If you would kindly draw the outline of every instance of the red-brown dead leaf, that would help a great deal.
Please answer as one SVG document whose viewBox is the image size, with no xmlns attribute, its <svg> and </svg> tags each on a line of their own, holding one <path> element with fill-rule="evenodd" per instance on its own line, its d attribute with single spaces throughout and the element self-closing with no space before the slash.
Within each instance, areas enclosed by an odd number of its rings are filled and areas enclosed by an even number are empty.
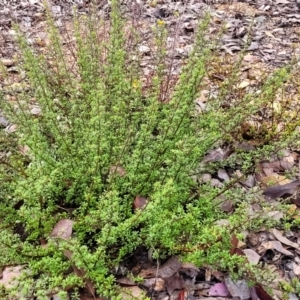
<svg viewBox="0 0 300 300">
<path fill-rule="evenodd" d="M 168 294 L 170 295 L 172 294 L 174 290 L 180 290 L 185 288 L 185 283 L 182 277 L 177 273 L 171 277 L 165 279 L 166 287 Z"/>
<path fill-rule="evenodd" d="M 272 232 L 273 234 L 276 238 L 278 240 L 282 243 L 291 247 L 298 249 L 300 248 L 299 244 L 295 243 L 291 241 L 285 237 L 284 237 L 280 231 L 275 228 L 273 228 Z"/>
<path fill-rule="evenodd" d="M 185 292 L 186 291 L 182 290 L 179 295 L 179 300 L 185 300 Z"/>
<path fill-rule="evenodd" d="M 136 198 L 135 198 L 133 206 L 134 210 L 141 209 L 141 210 L 144 209 L 148 202 L 148 200 L 144 197 L 140 196 L 136 196 Z"/>
<path fill-rule="evenodd" d="M 235 248 L 234 254 L 237 255 L 241 256 L 245 256 L 244 252 L 242 252 L 244 251 L 239 248 Z"/>
<path fill-rule="evenodd" d="M 47 242 L 45 238 L 40 238 L 40 243 L 41 247 L 47 247 Z"/>
<path fill-rule="evenodd" d="M 90 296 L 94 297 L 95 299 L 95 289 L 94 285 L 91 280 L 87 279 L 85 279 L 85 287 Z M 72 268 L 73 268 L 75 274 L 79 277 L 85 277 L 85 271 L 78 268 L 76 266 L 72 264 Z M 65 252 L 64 250 L 64 254 L 70 261 L 73 255 L 73 254 L 71 251 L 67 250 Z"/>
<path fill-rule="evenodd" d="M 255 287 L 255 289 L 256 293 L 260 300 L 273 300 L 273 299 L 263 288 L 260 284 L 257 284 Z"/>
<path fill-rule="evenodd" d="M 238 244 L 238 240 L 236 236 L 237 235 L 232 235 L 231 240 L 231 246 L 230 253 L 232 256 L 235 252 L 236 247 L 237 249 Z"/>
<path fill-rule="evenodd" d="M 96 292 L 94 284 L 89 279 L 85 279 L 85 287 L 89 295 L 90 296 L 95 297 L 95 292 Z M 77 276 L 82 278 L 83 277 L 85 276 L 85 271 L 80 269 L 73 265 L 72 266 L 74 272 Z"/>
</svg>

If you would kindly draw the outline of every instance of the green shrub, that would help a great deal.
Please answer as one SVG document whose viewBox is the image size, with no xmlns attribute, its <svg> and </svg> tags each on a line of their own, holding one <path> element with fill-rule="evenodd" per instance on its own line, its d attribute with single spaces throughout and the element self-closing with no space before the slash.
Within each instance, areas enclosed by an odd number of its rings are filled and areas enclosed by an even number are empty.
<svg viewBox="0 0 300 300">
<path fill-rule="evenodd" d="M 17 124 L 17 131 L 4 136 L 6 155 L 1 156 L 1 175 L 0 206 L 1 228 L 0 235 L 1 265 L 23 265 L 25 270 L 17 288 L 23 295 L 43 298 L 46 294 L 86 286 L 90 292 L 117 299 L 118 290 L 114 284 L 112 269 L 137 248 L 143 246 L 153 250 L 153 257 L 159 258 L 178 253 L 185 259 L 200 265 L 204 263 L 233 271 L 236 266 L 243 263 L 243 259 L 229 255 L 231 235 L 248 228 L 257 228 L 267 220 L 264 213 L 271 207 L 266 207 L 250 220 L 247 211 L 255 198 L 236 188 L 233 179 L 221 189 L 196 182 L 205 172 L 213 172 L 222 166 L 238 165 L 245 175 L 255 168 L 255 162 L 286 146 L 299 135 L 294 129 L 298 124 L 296 119 L 281 132 L 271 126 L 255 151 L 237 151 L 228 158 L 215 162 L 204 162 L 205 155 L 215 148 L 231 142 L 237 129 L 262 107 L 266 108 L 291 74 L 292 66 L 279 69 L 267 79 L 263 85 L 233 102 L 229 107 L 224 105 L 224 100 L 228 95 L 234 97 L 234 86 L 238 83 L 239 69 L 244 53 L 220 88 L 219 97 L 208 102 L 205 110 L 195 114 L 195 100 L 205 85 L 211 62 L 215 59 L 216 41 L 211 42 L 207 36 L 210 17 L 205 17 L 199 25 L 195 38 L 194 49 L 183 66 L 178 80 L 173 84 L 168 71 L 166 38 L 168 34 L 164 21 L 158 21 L 153 32 L 154 73 L 146 81 L 139 65 L 141 54 L 137 51 L 140 38 L 138 28 L 132 28 L 121 17 L 118 1 L 113 2 L 109 25 L 103 20 L 103 32 L 99 32 L 99 25 L 93 16 L 84 19 L 77 16 L 74 22 L 76 44 L 72 60 L 67 59 L 59 31 L 48 16 L 49 45 L 44 53 L 28 45 L 24 36 L 19 32 L 18 43 L 20 48 L 19 67 L 26 74 L 27 84 L 22 93 L 14 93 L 15 101 L 8 101 L 4 90 L 1 101 L 2 109 L 13 124 Z M 63 218 L 74 221 L 72 239 L 50 237 L 54 226 Z M 237 209 L 230 217 L 230 225 L 218 226 L 217 221 L 228 217 L 219 209 L 219 202 L 228 199 L 237 204 Z M 32 114 L 31 104 L 38 104 L 42 113 Z M 146 200 L 145 205 L 137 208 L 138 200 Z M 19 145 L 27 145 L 21 154 Z"/>
</svg>

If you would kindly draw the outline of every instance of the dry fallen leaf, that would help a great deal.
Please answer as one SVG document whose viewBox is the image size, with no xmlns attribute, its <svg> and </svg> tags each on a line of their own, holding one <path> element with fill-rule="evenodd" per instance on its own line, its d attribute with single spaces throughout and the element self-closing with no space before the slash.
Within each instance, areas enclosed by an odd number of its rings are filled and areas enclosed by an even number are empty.
<svg viewBox="0 0 300 300">
<path fill-rule="evenodd" d="M 232 297 L 238 297 L 242 300 L 245 300 L 250 298 L 250 290 L 246 281 L 242 280 L 239 280 L 235 282 L 229 277 L 227 276 L 225 279 L 225 283 L 227 288 L 229 292 Z"/>
<path fill-rule="evenodd" d="M 294 254 L 293 253 L 289 251 L 284 248 L 283 247 L 280 241 L 264 241 L 266 242 L 262 242 L 260 246 L 262 247 L 266 250 L 270 249 L 273 250 L 273 249 L 285 255 L 290 256 L 294 256 Z M 262 253 L 263 249 L 262 249 L 258 252 Z"/>
<path fill-rule="evenodd" d="M 55 231 L 54 234 L 55 233 L 54 237 L 56 237 L 64 239 L 68 239 L 71 237 L 72 231 L 73 221 L 67 219 L 63 219 L 58 222 L 55 226 L 52 232 L 52 236 L 53 236 L 53 231 Z M 90 279 L 85 279 L 85 287 L 89 295 L 87 296 L 91 296 L 95 298 L 95 294 L 96 290 L 94 285 Z M 72 263 L 72 267 L 74 271 L 74 272 L 78 277 L 85 278 L 86 273 L 83 269 L 79 269 L 78 267 L 73 264 Z M 64 250 L 64 255 L 70 260 L 72 260 L 73 253 L 69 250 Z M 72 222 L 67 222 L 67 221 L 71 221 Z M 60 230 L 63 229 L 63 231 Z"/>
<path fill-rule="evenodd" d="M 260 259 L 260 255 L 253 250 L 251 249 L 244 249 L 243 251 L 248 259 L 248 261 L 252 264 L 256 264 L 254 265 L 258 264 L 258 263 Z"/>
<path fill-rule="evenodd" d="M 125 277 L 118 278 L 117 277 L 116 282 L 122 286 L 135 286 L 136 284 L 131 278 L 124 276 Z"/>
<path fill-rule="evenodd" d="M 156 277 L 167 278 L 171 277 L 175 274 L 180 270 L 182 266 L 182 262 L 180 262 L 178 256 L 173 256 L 175 257 L 172 257 L 168 260 L 157 270 L 157 268 L 153 267 L 141 270 L 138 275 L 143 278 L 149 278 Z"/>
<path fill-rule="evenodd" d="M 237 249 L 239 241 L 236 236 L 237 235 L 232 235 L 231 240 L 231 245 L 230 254 L 232 255 L 234 254 L 236 249 Z"/>
<path fill-rule="evenodd" d="M 280 231 L 275 228 L 273 228 L 272 232 L 273 234 L 280 242 L 284 244 L 292 247 L 298 249 L 300 248 L 299 244 L 295 243 L 291 241 L 285 237 L 284 237 Z"/>
<path fill-rule="evenodd" d="M 271 211 L 267 213 L 268 217 L 273 218 L 273 219 L 278 221 L 284 217 L 284 216 L 283 212 L 277 211 Z"/>
<path fill-rule="evenodd" d="M 17 266 L 13 267 L 6 267 L 2 273 L 2 279 L 0 280 L 0 284 L 2 284 L 7 288 L 13 287 L 12 286 L 12 280 L 17 278 L 17 277 L 21 275 L 23 267 L 21 266 Z"/>
<path fill-rule="evenodd" d="M 225 284 L 223 283 L 217 283 L 210 287 L 209 294 L 209 296 L 218 296 L 225 297 L 229 295 L 229 292 Z"/>
<path fill-rule="evenodd" d="M 263 288 L 260 284 L 257 284 L 255 287 L 255 289 L 256 293 L 260 300 L 273 300 L 273 299 Z"/>
<path fill-rule="evenodd" d="M 292 261 L 293 271 L 295 274 L 295 275 L 299 276 L 300 274 L 300 265 L 295 262 L 293 262 Z"/>
<path fill-rule="evenodd" d="M 165 263 L 159 269 L 157 275 L 162 278 L 170 278 L 180 270 L 182 266 L 182 263 L 177 256 L 173 256 L 175 257 L 172 257 Z"/>
<path fill-rule="evenodd" d="M 288 195 L 293 195 L 296 190 L 296 189 L 300 184 L 300 180 L 296 180 L 287 184 L 271 186 L 266 188 L 263 192 L 263 196 L 264 195 L 273 199 L 276 199 L 281 197 L 287 194 Z"/>
<path fill-rule="evenodd" d="M 72 235 L 72 231 L 74 223 L 75 222 L 69 219 L 61 219 L 61 220 L 57 222 L 52 231 L 50 236 L 54 238 L 58 238 L 65 239 L 65 240 L 70 239 L 71 235 Z"/>
<path fill-rule="evenodd" d="M 172 294 L 174 290 L 180 290 L 184 288 L 185 286 L 185 282 L 182 277 L 177 273 L 170 277 L 165 279 L 166 287 L 167 290 L 169 295 L 171 295 Z"/>
<path fill-rule="evenodd" d="M 89 279 L 85 279 L 85 287 L 90 296 L 94 297 L 95 299 L 95 294 L 96 290 L 94 284 Z M 84 278 L 86 274 L 86 272 L 85 271 L 78 268 L 74 265 L 72 265 L 74 272 L 78 277 Z M 64 255 L 71 260 L 73 254 L 71 251 L 67 250 L 65 252 L 64 250 Z"/>
<path fill-rule="evenodd" d="M 134 201 L 133 206 L 134 210 L 141 209 L 139 210 L 143 210 L 146 206 L 148 202 L 147 198 L 140 196 L 136 196 L 135 200 Z"/>
</svg>

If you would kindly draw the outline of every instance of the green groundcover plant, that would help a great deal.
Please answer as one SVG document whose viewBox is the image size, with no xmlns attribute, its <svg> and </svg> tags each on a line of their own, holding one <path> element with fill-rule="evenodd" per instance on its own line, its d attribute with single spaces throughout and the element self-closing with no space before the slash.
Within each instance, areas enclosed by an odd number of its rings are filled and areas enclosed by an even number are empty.
<svg viewBox="0 0 300 300">
<path fill-rule="evenodd" d="M 111 4 L 110 20 L 99 21 L 93 14 L 85 19 L 78 16 L 74 18 L 74 30 L 75 46 L 72 59 L 68 61 L 60 34 L 52 18 L 48 16 L 48 34 L 50 42 L 46 52 L 42 53 L 28 44 L 26 38 L 18 30 L 19 67 L 26 75 L 26 86 L 21 93 L 1 93 L 1 110 L 18 129 L 12 134 L 3 133 L 1 138 L 0 241 L 0 265 L 22 265 L 23 271 L 17 287 L 3 292 L 10 299 L 18 296 L 43 298 L 60 291 L 62 296 L 68 291 L 85 286 L 90 293 L 117 299 L 119 292 L 115 284 L 112 270 L 137 248 L 142 246 L 151 249 L 154 258 L 162 258 L 172 255 L 177 255 L 200 266 L 204 264 L 235 272 L 237 266 L 245 273 L 244 258 L 229 255 L 231 236 L 249 228 L 255 229 L 272 223 L 264 213 L 272 208 L 265 206 L 256 216 L 248 217 L 249 205 L 257 200 L 254 192 L 246 192 L 236 187 L 234 179 L 220 189 L 194 180 L 207 172 L 215 172 L 219 167 L 239 165 L 244 175 L 254 170 L 256 162 L 298 140 L 298 119 L 291 119 L 280 133 L 272 125 L 264 135 L 264 141 L 252 151 L 240 150 L 218 162 L 205 161 L 203 157 L 213 149 L 232 142 L 234 132 L 262 107 L 268 107 L 275 95 L 292 74 L 292 65 L 277 70 L 259 87 L 237 99 L 233 106 L 224 106 L 224 101 L 238 81 L 239 68 L 244 54 L 242 53 L 231 74 L 221 86 L 219 96 L 211 100 L 201 112 L 195 113 L 195 101 L 205 84 L 210 63 L 214 60 L 217 41 L 210 41 L 207 35 L 210 17 L 204 17 L 197 28 L 193 50 L 182 67 L 178 81 L 171 82 L 168 70 L 167 30 L 163 21 L 158 21 L 153 30 L 153 73 L 147 81 L 140 67 L 141 53 L 137 50 L 141 39 L 138 29 L 121 17 L 120 4 L 115 0 Z M 219 202 L 227 199 L 237 204 L 235 212 L 227 217 L 220 209 Z M 72 235 L 54 234 L 53 230 L 62 220 L 72 227 Z M 39 106 L 40 113 L 32 114 L 32 104 Z M 229 219 L 228 225 L 218 225 L 220 219 Z M 14 94 L 14 102 L 8 98 L 7 94 Z M 104 34 L 98 32 L 102 27 Z"/>
</svg>

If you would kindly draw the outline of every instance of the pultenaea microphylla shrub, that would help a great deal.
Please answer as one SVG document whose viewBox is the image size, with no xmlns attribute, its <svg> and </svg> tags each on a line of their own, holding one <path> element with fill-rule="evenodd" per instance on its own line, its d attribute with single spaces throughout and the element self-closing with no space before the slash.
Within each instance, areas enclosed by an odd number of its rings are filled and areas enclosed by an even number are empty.
<svg viewBox="0 0 300 300">
<path fill-rule="evenodd" d="M 118 1 L 111 2 L 110 20 L 101 22 L 94 16 L 74 18 L 75 47 L 71 60 L 66 56 L 60 33 L 49 14 L 47 24 L 50 43 L 43 54 L 29 44 L 23 34 L 18 31 L 19 67 L 26 75 L 26 86 L 21 93 L 15 93 L 15 102 L 9 101 L 6 94 L 2 93 L 1 108 L 12 124 L 17 124 L 17 131 L 4 136 L 6 142 L 1 159 L 1 181 L 0 202 L 1 230 L 0 235 L 1 265 L 22 265 L 24 270 L 17 288 L 10 291 L 11 298 L 16 293 L 41 299 L 52 293 L 85 287 L 92 293 L 118 299 L 118 294 L 112 270 L 128 255 L 141 246 L 151 249 L 155 258 L 176 254 L 199 265 L 206 263 L 218 268 L 233 270 L 245 260 L 229 254 L 231 236 L 247 228 L 255 228 L 273 221 L 266 218 L 267 207 L 250 219 L 247 214 L 250 202 L 255 199 L 235 187 L 234 182 L 229 182 L 223 190 L 195 182 L 194 178 L 206 172 L 213 172 L 221 166 L 239 164 L 244 173 L 253 169 L 254 162 L 289 144 L 299 135 L 289 127 L 280 133 L 271 128 L 266 139 L 255 151 L 240 151 L 219 162 L 204 163 L 203 158 L 210 150 L 232 140 L 231 133 L 263 106 L 268 105 L 290 75 L 291 65 L 273 73 L 258 90 L 247 94 L 233 106 L 225 108 L 222 101 L 238 80 L 239 65 L 244 53 L 221 89 L 219 96 L 209 102 L 206 109 L 196 115 L 194 103 L 205 83 L 206 74 L 214 57 L 217 40 L 212 42 L 207 36 L 210 17 L 204 17 L 199 24 L 193 50 L 183 66 L 178 80 L 172 84 L 168 70 L 167 30 L 163 21 L 158 21 L 153 30 L 153 73 L 146 81 L 139 64 L 142 54 L 137 50 L 141 37 L 137 28 L 129 28 L 128 21 L 122 18 Z M 72 238 L 58 239 L 50 236 L 57 222 L 65 219 L 74 221 Z M 222 193 L 222 202 L 228 198 L 239 204 L 226 226 L 219 226 L 217 221 L 229 217 L 220 212 L 218 202 Z M 147 199 L 140 208 L 134 207 L 134 199 Z M 32 115 L 31 104 L 39 105 L 40 113 Z M 293 119 L 293 129 L 299 124 Z M 98 33 L 102 25 L 104 34 Z"/>
</svg>

